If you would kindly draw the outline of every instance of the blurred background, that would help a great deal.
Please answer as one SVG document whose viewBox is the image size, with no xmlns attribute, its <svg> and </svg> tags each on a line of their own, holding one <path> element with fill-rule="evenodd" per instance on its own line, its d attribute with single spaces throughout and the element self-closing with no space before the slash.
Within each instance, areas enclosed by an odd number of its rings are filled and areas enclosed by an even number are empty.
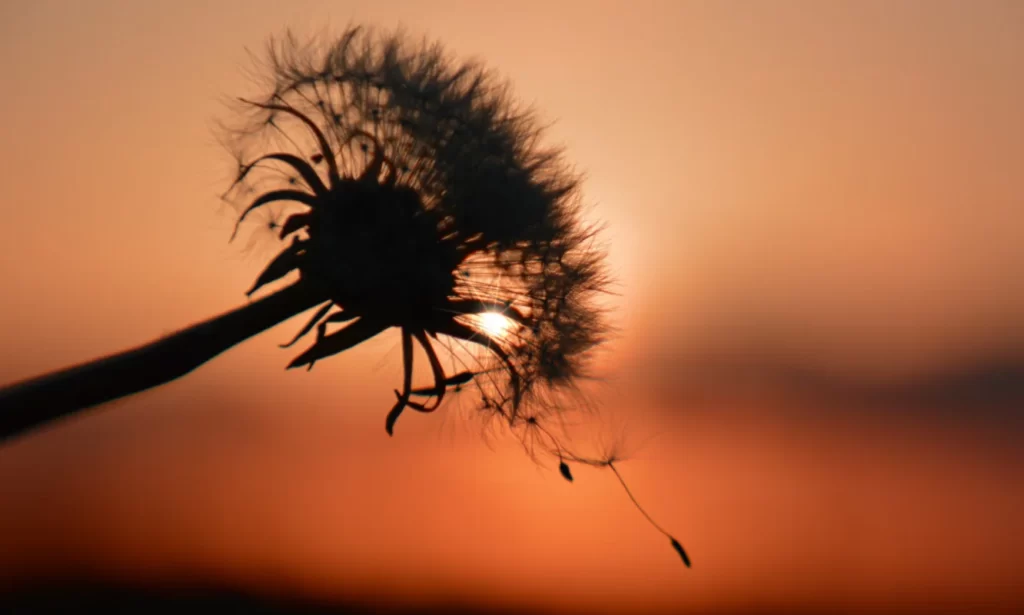
<svg viewBox="0 0 1024 615">
<path fill-rule="evenodd" d="M 687 547 L 695 566 L 685 570 L 665 539 L 642 520 L 610 473 L 580 468 L 572 485 L 528 458 L 513 438 L 485 432 L 454 405 L 433 415 L 409 414 L 390 440 L 382 426 L 401 372 L 398 334 L 383 336 L 303 373 L 283 370 L 296 351 L 278 349 L 305 320 L 299 317 L 239 346 L 181 380 L 0 445 L 0 589 L 9 594 L 79 583 L 130 588 L 206 588 L 254 598 L 403 609 L 533 610 L 556 613 L 1004 613 L 1024 611 L 1024 488 L 1024 77 L 1024 5 L 1016 0 L 623 2 L 319 1 L 42 1 L 0 5 L 0 56 L 3 75 L 0 204 L 0 382 L 8 382 L 133 346 L 239 305 L 271 252 L 228 241 L 234 218 L 217 197 L 229 184 L 234 162 L 218 143 L 215 119 L 229 117 L 224 98 L 252 91 L 245 75 L 270 34 L 339 30 L 354 21 L 439 39 L 461 58 L 479 57 L 513 82 L 518 95 L 554 124 L 548 134 L 587 175 L 588 217 L 607 221 L 617 336 L 600 356 L 595 397 L 625 461 L 618 466 L 645 508 Z"/>
</svg>

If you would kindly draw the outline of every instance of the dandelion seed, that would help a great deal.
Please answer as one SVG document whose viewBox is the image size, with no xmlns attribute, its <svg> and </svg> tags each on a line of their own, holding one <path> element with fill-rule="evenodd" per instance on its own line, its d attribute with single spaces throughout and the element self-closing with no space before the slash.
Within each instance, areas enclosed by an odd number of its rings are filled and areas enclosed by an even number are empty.
<svg viewBox="0 0 1024 615">
<path fill-rule="evenodd" d="M 563 461 L 561 461 L 559 465 L 559 470 L 561 474 L 567 481 L 572 482 L 574 480 L 569 467 L 568 464 Z"/>
<path fill-rule="evenodd" d="M 687 568 L 691 568 L 691 563 L 689 558 L 686 552 L 683 548 L 681 544 L 674 538 L 670 536 L 671 545 L 672 545 L 679 555 Z"/>
</svg>

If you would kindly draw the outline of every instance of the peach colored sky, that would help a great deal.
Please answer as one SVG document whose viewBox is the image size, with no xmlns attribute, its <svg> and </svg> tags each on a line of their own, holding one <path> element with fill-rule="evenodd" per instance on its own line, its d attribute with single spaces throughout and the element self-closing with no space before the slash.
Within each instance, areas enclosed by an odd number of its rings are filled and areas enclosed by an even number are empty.
<svg viewBox="0 0 1024 615">
<path fill-rule="evenodd" d="M 216 201 L 234 167 L 214 136 L 222 97 L 248 92 L 246 51 L 289 26 L 301 31 L 364 22 L 435 36 L 461 56 L 478 56 L 512 80 L 521 99 L 535 103 L 582 171 L 595 217 L 609 221 L 610 263 L 621 284 L 616 323 L 623 329 L 600 365 L 612 377 L 599 396 L 610 415 L 625 416 L 638 443 L 655 434 L 622 469 L 651 513 L 688 546 L 696 568 L 686 571 L 605 473 L 581 471 L 571 486 L 499 438 L 492 452 L 456 410 L 415 417 L 390 441 L 381 427 L 399 371 L 396 338 L 378 339 L 307 374 L 283 371 L 291 355 L 276 348 L 299 323 L 290 322 L 231 351 L 184 380 L 0 448 L 0 576 L 9 581 L 69 570 L 116 577 L 211 579 L 238 585 L 341 596 L 394 594 L 411 601 L 457 596 L 487 604 L 530 604 L 589 611 L 595 608 L 793 609 L 821 607 L 1020 608 L 1022 454 L 1017 444 L 1024 433 L 1024 182 L 1024 5 L 1018 2 L 317 2 L 96 2 L 11 3 L 0 8 L 3 74 L 0 205 L 7 234 L 0 246 L 0 383 L 137 344 L 239 304 L 267 254 L 227 244 L 232 218 Z"/>
</svg>

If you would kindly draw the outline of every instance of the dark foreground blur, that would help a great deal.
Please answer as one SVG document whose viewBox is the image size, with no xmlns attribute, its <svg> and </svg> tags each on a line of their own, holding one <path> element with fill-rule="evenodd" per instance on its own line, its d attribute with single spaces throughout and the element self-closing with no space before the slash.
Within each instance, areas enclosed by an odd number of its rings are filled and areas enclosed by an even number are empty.
<svg viewBox="0 0 1024 615">
<path fill-rule="evenodd" d="M 593 609 L 554 610 L 539 608 L 461 604 L 456 602 L 421 605 L 398 605 L 387 599 L 327 604 L 290 599 L 269 599 L 235 591 L 209 590 L 140 589 L 135 587 L 65 585 L 6 591 L 0 587 L 0 615 L 64 614 L 96 613 L 153 614 L 157 615 L 185 613 L 192 615 L 200 613 L 274 615 L 366 615 L 373 614 L 396 615 L 495 615 L 534 614 L 545 615 L 594 613 Z M 730 608 L 692 611 L 656 611 L 660 613 L 699 613 L 705 615 L 882 615 L 890 612 L 935 615 L 1008 615 L 1023 612 L 1010 603 L 994 600 L 983 604 L 951 604 L 938 601 L 934 604 L 910 609 L 907 605 L 888 607 L 880 604 L 870 608 L 841 606 L 786 609 L 753 606 L 739 610 Z M 646 610 L 639 608 L 621 611 L 632 615 L 642 615 Z"/>
<path fill-rule="evenodd" d="M 404 607 L 370 602 L 323 604 L 283 599 L 269 599 L 225 591 L 199 590 L 150 590 L 109 587 L 61 586 L 9 592 L 0 591 L 0 614 L 5 615 L 104 613 L 146 614 L 209 613 L 225 614 L 240 613 L 262 615 L 366 615 L 379 613 L 389 615 L 509 615 L 526 612 L 521 609 L 485 609 L 454 604 L 419 607 Z M 529 613 L 545 613 L 530 609 Z"/>
</svg>

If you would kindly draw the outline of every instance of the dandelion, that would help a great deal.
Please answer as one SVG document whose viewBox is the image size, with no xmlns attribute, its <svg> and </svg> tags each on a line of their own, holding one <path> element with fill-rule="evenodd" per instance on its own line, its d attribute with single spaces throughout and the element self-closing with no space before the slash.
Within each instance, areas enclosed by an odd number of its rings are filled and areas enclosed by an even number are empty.
<svg viewBox="0 0 1024 615">
<path fill-rule="evenodd" d="M 558 458 L 560 475 L 572 482 L 569 461 L 610 468 L 626 488 L 613 463 L 572 455 L 546 423 L 572 404 L 593 352 L 609 332 L 597 300 L 610 283 L 596 241 L 599 227 L 583 223 L 580 176 L 566 162 L 562 150 L 542 145 L 543 132 L 533 111 L 516 103 L 508 85 L 478 63 L 455 61 L 438 44 L 409 42 L 403 35 L 350 27 L 332 42 L 304 44 L 291 34 L 270 41 L 260 73 L 260 94 L 234 100 L 238 119 L 224 124 L 224 141 L 234 158 L 237 171 L 223 199 L 239 208 L 232 241 L 251 220 L 260 218 L 256 240 L 278 243 L 277 252 L 246 293 L 250 298 L 291 277 L 297 280 L 239 309 L 140 348 L 0 391 L 0 433 L 10 435 L 56 417 L 175 379 L 234 344 L 292 316 L 316 308 L 311 319 L 281 348 L 290 348 L 312 334 L 314 340 L 287 365 L 309 368 L 395 327 L 401 334 L 403 376 L 383 425 L 391 436 L 405 410 L 434 413 L 449 394 L 474 389 L 477 411 L 514 431 L 530 454 L 546 453 Z M 433 374 L 429 383 L 413 384 L 414 346 L 422 348 Z"/>
<path fill-rule="evenodd" d="M 277 239 L 285 245 L 250 289 L 249 295 L 297 270 L 303 283 L 320 285 L 328 298 L 288 347 L 316 329 L 315 341 L 288 365 L 308 368 L 394 327 L 401 332 L 404 376 L 384 425 L 390 435 L 403 411 L 434 412 L 451 388 L 471 383 L 479 389 L 482 407 L 514 425 L 521 410 L 582 377 L 590 350 L 604 339 L 606 328 L 593 300 L 607 285 L 601 252 L 592 247 L 597 228 L 581 223 L 580 179 L 564 161 L 561 150 L 540 147 L 541 132 L 532 111 L 515 105 L 507 86 L 478 64 L 454 62 L 438 45 L 411 44 L 402 37 L 352 27 L 326 48 L 301 44 L 291 35 L 269 43 L 263 96 L 236 101 L 245 120 L 229 127 L 229 145 L 241 169 L 224 198 L 240 207 L 235 232 L 250 215 L 272 205 L 285 208 Z M 446 372 L 437 350 L 439 336 L 483 349 L 456 377 Z M 422 347 L 433 373 L 432 387 L 412 386 L 415 345 Z M 328 334 L 330 323 L 345 325 Z"/>
</svg>

